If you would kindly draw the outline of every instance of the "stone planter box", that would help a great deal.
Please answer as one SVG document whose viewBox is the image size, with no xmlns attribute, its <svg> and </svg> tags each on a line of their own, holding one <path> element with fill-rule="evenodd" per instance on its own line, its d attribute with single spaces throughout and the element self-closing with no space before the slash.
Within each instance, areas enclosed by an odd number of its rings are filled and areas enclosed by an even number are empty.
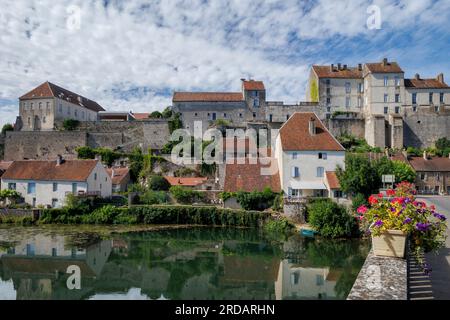
<svg viewBox="0 0 450 320">
<path fill-rule="evenodd" d="M 407 236 L 404 232 L 397 230 L 389 230 L 381 235 L 376 237 L 372 236 L 372 241 L 373 251 L 374 255 L 379 256 L 383 256 L 401 258 L 405 258 L 405 253 Z"/>
</svg>

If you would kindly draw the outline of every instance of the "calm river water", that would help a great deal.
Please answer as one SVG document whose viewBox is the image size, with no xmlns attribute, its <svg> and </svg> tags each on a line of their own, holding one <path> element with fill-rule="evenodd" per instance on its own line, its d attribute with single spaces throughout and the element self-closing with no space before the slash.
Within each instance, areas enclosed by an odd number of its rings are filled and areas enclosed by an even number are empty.
<svg viewBox="0 0 450 320">
<path fill-rule="evenodd" d="M 259 230 L 228 228 L 188 228 L 149 230 L 85 227 L 0 227 L 0 300 L 7 299 L 345 299 L 352 286 L 368 252 L 367 242 L 356 240 L 333 241 L 320 239 L 310 239 L 295 235 L 287 239 L 270 239 Z M 79 278 L 80 288 L 69 289 L 77 284 Z"/>
</svg>

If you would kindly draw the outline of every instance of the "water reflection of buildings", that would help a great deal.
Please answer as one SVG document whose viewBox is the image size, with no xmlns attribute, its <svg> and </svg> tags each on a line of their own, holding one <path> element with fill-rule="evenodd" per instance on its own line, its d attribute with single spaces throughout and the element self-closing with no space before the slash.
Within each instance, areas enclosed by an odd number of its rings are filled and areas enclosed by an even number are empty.
<svg viewBox="0 0 450 320">
<path fill-rule="evenodd" d="M 21 241 L 8 248 L 0 257 L 0 261 L 2 272 L 0 273 L 4 282 L 12 279 L 16 293 L 16 299 L 78 299 L 91 290 L 90 282 L 100 274 L 111 252 L 111 241 L 101 241 L 91 245 L 84 249 L 66 248 L 64 236 L 58 236 L 36 235 L 27 240 Z M 82 290 L 68 290 L 66 286 L 67 268 L 72 265 L 79 266 L 81 273 Z"/>
</svg>

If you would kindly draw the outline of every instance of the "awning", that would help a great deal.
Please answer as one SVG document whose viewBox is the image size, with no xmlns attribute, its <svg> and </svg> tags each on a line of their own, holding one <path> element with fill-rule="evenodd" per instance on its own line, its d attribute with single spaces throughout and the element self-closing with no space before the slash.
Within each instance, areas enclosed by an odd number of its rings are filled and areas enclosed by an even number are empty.
<svg viewBox="0 0 450 320">
<path fill-rule="evenodd" d="M 293 189 L 312 190 L 325 190 L 327 189 L 325 185 L 322 181 L 298 181 L 292 180 L 289 182 L 289 186 Z"/>
</svg>

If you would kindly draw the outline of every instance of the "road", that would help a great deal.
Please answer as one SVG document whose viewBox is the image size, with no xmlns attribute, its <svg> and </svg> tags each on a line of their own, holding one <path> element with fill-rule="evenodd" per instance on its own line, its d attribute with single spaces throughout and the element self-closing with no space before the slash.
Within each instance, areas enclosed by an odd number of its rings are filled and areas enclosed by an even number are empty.
<svg viewBox="0 0 450 320">
<path fill-rule="evenodd" d="M 431 280 L 434 299 L 444 300 L 450 300 L 450 196 L 423 196 L 418 198 L 419 200 L 423 200 L 429 205 L 435 205 L 436 211 L 446 216 L 448 220 L 447 238 L 446 243 L 446 248 L 441 249 L 438 255 L 432 253 L 426 254 L 426 260 L 432 266 Z"/>
</svg>

